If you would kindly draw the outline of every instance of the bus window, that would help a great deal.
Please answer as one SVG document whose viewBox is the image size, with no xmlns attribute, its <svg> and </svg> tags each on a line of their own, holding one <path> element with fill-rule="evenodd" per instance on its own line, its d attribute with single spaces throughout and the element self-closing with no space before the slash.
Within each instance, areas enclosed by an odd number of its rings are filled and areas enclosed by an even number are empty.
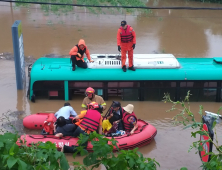
<svg viewBox="0 0 222 170">
<path fill-rule="evenodd" d="M 144 82 L 144 91 L 143 96 L 145 101 L 159 101 L 163 100 L 164 94 L 165 93 L 169 93 L 171 97 L 172 101 L 173 100 L 175 99 L 176 91 L 176 82 L 174 81 L 146 81 L 148 82 Z"/>
<path fill-rule="evenodd" d="M 217 87 L 217 82 L 205 82 L 204 85 L 204 87 Z"/>
<path fill-rule="evenodd" d="M 139 82 L 108 82 L 108 88 L 124 88 L 131 87 L 135 88 L 139 87 Z"/>
<path fill-rule="evenodd" d="M 176 87 L 176 82 L 166 81 L 147 81 L 147 83 L 146 81 L 144 85 L 145 87 L 154 88 L 165 88 L 170 87 L 168 88 L 172 87 Z"/>
<path fill-rule="evenodd" d="M 194 82 L 180 82 L 180 87 L 193 87 L 194 86 Z"/>
<path fill-rule="evenodd" d="M 190 91 L 191 97 L 190 95 L 189 101 L 216 101 L 216 95 L 217 91 L 216 86 L 217 88 L 217 82 L 201 81 L 194 81 L 192 82 L 180 82 L 180 90 L 179 88 L 180 99 L 183 100 L 187 94 L 188 91 Z"/>
<path fill-rule="evenodd" d="M 54 97 L 58 99 L 64 99 L 64 81 L 36 81 L 35 83 L 34 81 L 33 88 L 33 94 L 35 94 L 35 97 L 39 98 L 43 97 L 54 98 Z"/>
<path fill-rule="evenodd" d="M 214 101 L 215 102 L 216 101 L 216 97 L 217 89 L 215 88 L 203 88 L 205 89 L 200 89 L 200 91 L 199 100 L 197 101 Z"/>
<path fill-rule="evenodd" d="M 164 92 L 166 95 L 166 93 L 170 94 L 170 98 L 173 100 L 175 100 L 176 90 L 175 88 L 145 88 L 144 93 L 144 100 L 147 101 L 162 101 L 164 96 Z"/>
<path fill-rule="evenodd" d="M 138 101 L 139 99 L 139 90 L 137 89 L 108 89 L 108 96 L 110 100 L 110 97 L 116 97 L 114 98 L 115 100 L 117 96 L 118 97 L 123 100 L 126 101 Z"/>
<path fill-rule="evenodd" d="M 75 88 L 86 88 L 90 87 L 95 88 L 102 88 L 104 86 L 103 83 L 104 82 L 81 82 L 69 81 L 69 87 L 70 89 Z"/>
<path fill-rule="evenodd" d="M 139 97 L 138 89 L 123 89 L 122 92 L 122 99 L 125 101 L 138 101 Z"/>
<path fill-rule="evenodd" d="M 64 89 L 64 81 L 37 81 L 35 82 L 34 82 L 33 86 L 33 90 L 49 90 L 56 89 L 54 90 Z"/>
</svg>

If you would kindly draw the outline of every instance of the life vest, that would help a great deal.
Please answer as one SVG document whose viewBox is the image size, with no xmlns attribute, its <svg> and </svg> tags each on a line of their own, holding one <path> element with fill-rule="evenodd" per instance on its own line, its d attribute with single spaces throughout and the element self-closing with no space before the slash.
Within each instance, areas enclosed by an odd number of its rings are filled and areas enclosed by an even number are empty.
<svg viewBox="0 0 222 170">
<path fill-rule="evenodd" d="M 55 117 L 53 113 L 50 113 L 48 116 L 47 120 L 44 122 L 43 127 L 46 133 L 47 132 L 49 134 L 53 135 L 54 133 L 54 129 Z"/>
<path fill-rule="evenodd" d="M 83 118 L 81 124 L 80 122 L 80 126 L 86 129 L 86 130 L 90 130 L 91 132 L 96 131 L 99 126 L 101 115 L 98 111 L 94 110 L 88 110 L 86 114 Z"/>
<path fill-rule="evenodd" d="M 133 40 L 132 31 L 130 31 L 131 26 L 127 25 L 127 27 L 125 31 L 122 27 L 120 27 L 121 31 L 121 42 L 123 43 L 127 43 L 132 41 Z"/>
<path fill-rule="evenodd" d="M 79 57 L 77 54 L 76 56 L 80 58 L 82 58 L 85 52 L 86 52 L 86 48 L 85 47 L 82 51 L 79 47 L 77 43 L 76 47 L 78 48 L 78 53 L 80 53 L 82 57 Z"/>
<path fill-rule="evenodd" d="M 134 113 L 134 112 L 130 114 L 129 114 L 125 112 L 123 114 L 123 121 L 125 129 L 126 132 L 130 132 L 133 128 L 134 127 L 129 121 L 128 123 L 128 119 L 130 116 L 134 116 L 137 122 L 137 118 L 135 114 Z"/>
</svg>

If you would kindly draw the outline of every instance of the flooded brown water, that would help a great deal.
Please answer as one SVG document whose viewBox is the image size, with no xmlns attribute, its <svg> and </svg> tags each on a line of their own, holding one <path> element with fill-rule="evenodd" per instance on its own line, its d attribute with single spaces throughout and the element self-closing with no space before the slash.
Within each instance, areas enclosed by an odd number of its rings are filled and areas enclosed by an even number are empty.
<svg viewBox="0 0 222 170">
<path fill-rule="evenodd" d="M 139 15 L 110 15 L 106 14 L 102 15 L 94 15 L 81 9 L 75 8 L 75 13 L 70 14 L 59 17 L 53 15 L 45 16 L 38 5 L 33 5 L 31 9 L 10 7 L 10 3 L 4 3 L 0 2 L 0 23 L 2 23 L 0 29 L 0 57 L 4 58 L 0 60 L 0 114 L 10 110 L 18 115 L 18 119 L 13 122 L 21 133 L 40 133 L 37 131 L 33 131 L 22 128 L 22 119 L 26 116 L 37 112 L 56 111 L 63 105 L 64 101 L 58 100 L 39 100 L 35 103 L 31 103 L 26 97 L 26 91 L 16 91 L 15 73 L 14 62 L 6 60 L 1 53 L 13 53 L 12 39 L 11 34 L 11 27 L 15 20 L 21 20 L 24 39 L 24 46 L 25 56 L 31 56 L 37 59 L 42 56 L 50 54 L 60 55 L 68 55 L 70 49 L 77 43 L 80 38 L 84 38 L 91 53 L 117 53 L 116 36 L 120 21 L 124 19 L 135 29 L 137 37 L 137 43 L 134 53 L 171 53 L 178 57 L 219 57 L 222 53 L 222 11 L 192 10 L 153 10 L 147 17 L 143 14 Z M 152 143 L 139 149 L 146 157 L 154 158 L 161 164 L 160 170 L 173 169 L 179 169 L 184 166 L 192 170 L 198 169 L 201 164 L 199 157 L 194 151 L 187 152 L 191 143 L 195 140 L 190 137 L 191 129 L 182 130 L 182 126 L 176 127 L 172 126 L 170 120 L 176 113 L 166 113 L 165 111 L 171 108 L 171 104 L 160 102 L 144 102 L 134 101 L 130 102 L 122 101 L 122 106 L 131 103 L 135 105 L 135 112 L 139 118 L 146 120 L 157 128 L 157 135 Z M 222 5 L 214 4 L 205 4 L 197 2 L 175 1 L 171 0 L 161 1 L 149 1 L 147 5 L 152 6 L 179 6 L 202 7 L 222 7 Z M 206 102 L 199 103 L 192 102 L 191 107 L 193 112 L 197 113 L 199 105 L 203 104 L 205 110 L 216 112 L 222 103 Z M 79 113 L 81 109 L 81 103 L 84 96 L 79 96 L 79 99 L 72 100 L 70 102 L 74 109 Z M 67 158 L 71 163 L 73 160 L 72 155 L 67 154 Z M 222 128 L 219 124 L 218 129 L 220 135 Z M 114 98 L 106 102 L 109 106 Z M 77 160 L 83 160 L 79 156 Z M 221 135 L 218 140 L 221 141 Z"/>
</svg>

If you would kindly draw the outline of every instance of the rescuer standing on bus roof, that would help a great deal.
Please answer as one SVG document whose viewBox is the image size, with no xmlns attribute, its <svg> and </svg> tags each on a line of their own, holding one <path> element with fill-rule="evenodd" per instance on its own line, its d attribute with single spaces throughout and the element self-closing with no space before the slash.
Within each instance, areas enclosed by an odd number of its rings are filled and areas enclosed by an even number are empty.
<svg viewBox="0 0 222 170">
<path fill-rule="evenodd" d="M 129 67 L 127 68 L 130 70 L 135 71 L 135 69 L 133 65 L 133 50 L 135 49 L 136 41 L 136 36 L 135 32 L 131 26 L 129 24 L 128 26 L 126 21 L 122 21 L 121 23 L 121 27 L 118 30 L 117 35 L 117 39 L 118 51 L 121 52 L 121 56 L 122 66 L 123 71 L 126 72 L 126 64 L 125 66 L 126 58 L 126 53 L 128 52 Z"/>
<path fill-rule="evenodd" d="M 69 54 L 71 58 L 72 62 L 72 71 L 75 71 L 75 65 L 77 65 L 79 67 L 83 68 L 87 68 L 87 64 L 84 60 L 83 57 L 84 59 L 84 53 L 85 53 L 89 61 L 89 62 L 93 62 L 93 60 L 91 59 L 89 51 L 86 45 L 85 46 L 85 41 L 82 39 L 80 39 L 78 44 L 73 47 L 70 51 Z"/>
</svg>

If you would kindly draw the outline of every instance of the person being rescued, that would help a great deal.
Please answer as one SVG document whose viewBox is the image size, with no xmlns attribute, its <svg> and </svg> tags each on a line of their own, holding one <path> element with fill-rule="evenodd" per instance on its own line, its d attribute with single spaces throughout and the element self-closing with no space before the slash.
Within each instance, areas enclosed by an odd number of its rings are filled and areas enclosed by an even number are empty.
<svg viewBox="0 0 222 170">
<path fill-rule="evenodd" d="M 90 56 L 90 53 L 86 45 L 85 46 L 85 41 L 82 39 L 80 39 L 78 44 L 73 47 L 70 51 L 69 54 L 71 58 L 72 64 L 72 71 L 75 71 L 76 67 L 74 66 L 78 65 L 76 66 L 83 68 L 87 68 L 87 64 L 84 60 L 84 55 L 85 53 L 87 57 L 89 61 L 89 62 L 93 62 L 93 61 Z"/>
<path fill-rule="evenodd" d="M 56 137 L 69 136 L 71 136 L 78 137 L 81 133 L 85 135 L 89 134 L 94 131 L 98 131 L 99 134 L 102 134 L 102 117 L 100 113 L 103 109 L 102 106 L 95 102 L 92 102 L 87 105 L 88 106 L 88 110 L 81 111 L 81 114 L 73 118 L 73 121 L 77 119 L 83 118 L 81 119 L 83 120 L 79 122 L 74 125 L 73 124 L 73 129 L 72 127 L 66 128 L 68 127 L 66 126 L 70 124 L 65 124 L 64 123 L 60 125 L 60 129 L 59 127 L 56 129 Z M 63 150 L 66 153 L 72 153 L 76 151 L 76 146 L 68 146 L 64 145 Z M 87 146 L 88 142 L 84 144 L 85 149 Z M 63 130 L 67 131 L 68 129 L 69 133 L 63 131 Z M 57 121 L 57 125 L 59 126 L 58 123 Z M 72 129 L 71 131 L 70 133 L 70 129 Z"/>
<path fill-rule="evenodd" d="M 123 118 L 122 118 L 124 126 L 126 133 L 128 133 L 132 135 L 137 128 L 138 128 L 137 119 L 137 118 L 134 112 L 134 106 L 131 104 L 126 105 L 128 106 L 123 107 Z"/>
<path fill-rule="evenodd" d="M 71 107 L 70 103 L 66 102 L 65 104 L 64 102 L 64 106 L 58 110 L 55 114 L 55 116 L 57 119 L 61 116 L 65 118 L 67 123 L 68 125 L 68 123 L 72 123 L 72 121 L 70 119 L 71 116 L 75 117 L 77 114 L 73 108 Z"/>
<path fill-rule="evenodd" d="M 82 133 L 82 134 L 86 133 L 76 126 L 78 125 L 72 124 L 67 123 L 66 119 L 62 116 L 60 116 L 57 120 L 57 122 L 56 127 L 54 124 L 54 132 L 56 133 L 54 133 L 56 137 L 70 136 L 77 137 Z"/>
<path fill-rule="evenodd" d="M 87 135 L 85 131 L 84 131 L 76 125 L 74 124 L 65 124 L 67 123 L 65 118 L 61 116 L 57 119 L 57 125 L 54 125 L 54 132 L 56 133 L 54 133 L 56 137 L 70 136 L 77 137 L 81 135 L 79 134 Z M 71 145 L 73 146 L 68 146 L 64 145 L 61 149 L 62 152 L 67 153 L 72 153 L 76 151 L 77 146 Z M 81 146 L 85 148 L 86 148 L 88 144 L 88 140 L 87 142 L 83 143 Z"/>
<path fill-rule="evenodd" d="M 111 108 L 111 109 L 108 114 L 105 121 L 104 119 L 103 122 L 102 126 L 103 130 L 103 133 L 106 135 L 113 133 L 115 133 L 119 131 L 124 131 L 124 127 L 122 119 L 123 115 L 123 108 L 121 106 L 120 102 L 116 101 L 113 101 Z"/>
</svg>

